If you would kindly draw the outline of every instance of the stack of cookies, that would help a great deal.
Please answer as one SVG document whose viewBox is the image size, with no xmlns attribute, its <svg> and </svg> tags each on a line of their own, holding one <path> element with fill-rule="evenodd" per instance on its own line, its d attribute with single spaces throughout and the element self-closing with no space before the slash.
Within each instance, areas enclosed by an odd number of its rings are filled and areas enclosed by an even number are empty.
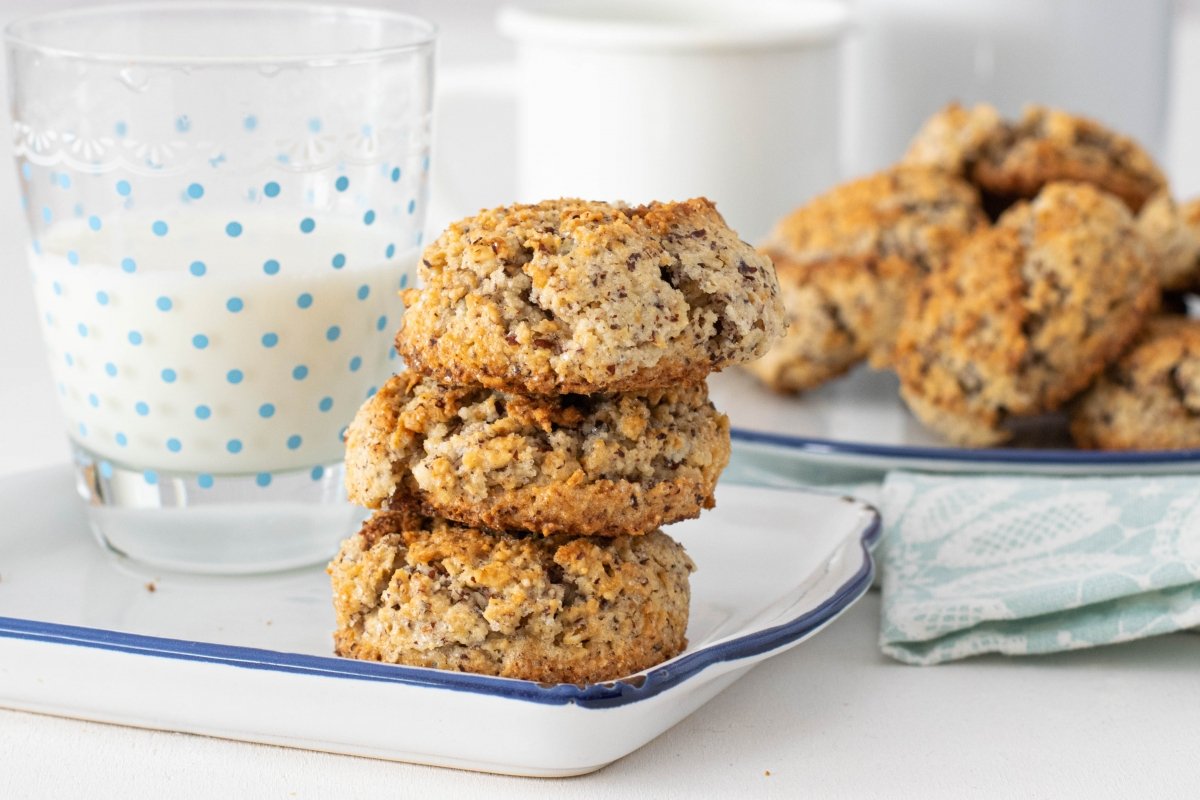
<svg viewBox="0 0 1200 800">
<path fill-rule="evenodd" d="M 728 421 L 708 400 L 705 378 L 711 371 L 760 357 L 782 332 L 782 309 L 771 262 L 736 237 L 708 200 L 630 207 L 593 202 L 558 200 L 487 211 L 453 225 L 422 255 L 423 290 L 405 292 L 406 315 L 396 345 L 408 365 L 361 408 L 347 434 L 347 485 L 352 500 L 377 511 L 330 564 L 337 618 L 336 651 L 343 656 L 551 682 L 596 682 L 639 671 L 680 653 L 686 644 L 691 562 L 681 546 L 657 528 L 712 508 L 715 484 L 730 455 Z"/>
</svg>

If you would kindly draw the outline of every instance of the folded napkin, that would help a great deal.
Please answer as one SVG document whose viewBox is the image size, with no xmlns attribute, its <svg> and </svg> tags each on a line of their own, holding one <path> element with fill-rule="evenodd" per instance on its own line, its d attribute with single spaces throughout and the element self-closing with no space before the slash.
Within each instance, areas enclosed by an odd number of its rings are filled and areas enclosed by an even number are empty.
<svg viewBox="0 0 1200 800">
<path fill-rule="evenodd" d="M 886 530 L 880 546 L 883 600 L 880 646 L 887 655 L 912 664 L 933 664 L 983 653 L 1030 654 L 1077 649 L 1147 637 L 1200 625 L 1200 477 L 1053 478 L 1038 476 L 938 476 L 896 472 L 885 477 L 880 502 Z"/>
</svg>

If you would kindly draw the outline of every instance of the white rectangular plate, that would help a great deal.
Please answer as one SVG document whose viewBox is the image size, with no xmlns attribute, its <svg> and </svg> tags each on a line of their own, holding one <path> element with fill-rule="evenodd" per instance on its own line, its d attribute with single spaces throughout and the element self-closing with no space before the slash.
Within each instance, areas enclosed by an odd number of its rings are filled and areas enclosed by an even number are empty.
<svg viewBox="0 0 1200 800">
<path fill-rule="evenodd" d="M 758 662 L 811 636 L 850 606 L 869 586 L 874 572 L 869 550 L 879 533 L 878 514 L 860 501 L 817 493 L 722 485 L 716 510 L 669 529 L 696 561 L 688 649 L 670 662 L 617 682 L 584 686 L 551 685 L 337 658 L 331 655 L 333 620 L 328 579 L 320 567 L 265 577 L 226 578 L 155 573 L 100 549 L 89 534 L 68 467 L 9 476 L 0 484 L 0 706 L 74 717 L 334 752 L 521 775 L 556 776 L 587 773 L 633 751 L 687 716 Z"/>
<path fill-rule="evenodd" d="M 913 469 L 938 472 L 1075 474 L 1082 475 L 1200 472 L 1200 450 L 1118 452 L 1079 450 L 1070 443 L 1061 414 L 1024 421 L 1011 446 L 996 448 L 968 448 L 949 445 L 920 424 L 900 400 L 896 375 L 863 368 L 799 396 L 785 396 L 770 391 L 743 370 L 731 369 L 709 378 L 710 395 L 715 405 L 730 416 L 733 440 L 740 450 L 822 466 L 849 467 L 880 473 L 892 469 Z"/>
</svg>

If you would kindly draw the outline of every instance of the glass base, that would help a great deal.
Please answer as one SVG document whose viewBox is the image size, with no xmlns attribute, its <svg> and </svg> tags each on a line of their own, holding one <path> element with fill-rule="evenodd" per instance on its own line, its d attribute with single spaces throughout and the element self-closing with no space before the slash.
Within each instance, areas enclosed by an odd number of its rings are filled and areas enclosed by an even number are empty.
<svg viewBox="0 0 1200 800">
<path fill-rule="evenodd" d="M 94 534 L 103 546 L 128 558 L 166 570 L 225 575 L 275 572 L 327 562 L 336 552 L 341 540 L 353 533 L 367 513 L 347 502 L 343 485 L 344 467 L 340 462 L 297 471 L 236 475 L 181 474 L 129 469 L 100 458 L 75 443 L 77 488 L 88 505 L 88 518 Z"/>
</svg>

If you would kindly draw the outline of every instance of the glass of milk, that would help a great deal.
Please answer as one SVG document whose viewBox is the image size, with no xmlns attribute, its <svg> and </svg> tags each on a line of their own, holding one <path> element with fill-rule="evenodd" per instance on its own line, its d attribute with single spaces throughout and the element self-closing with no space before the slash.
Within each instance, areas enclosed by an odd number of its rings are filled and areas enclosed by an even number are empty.
<svg viewBox="0 0 1200 800">
<path fill-rule="evenodd" d="M 78 467 L 78 485 L 96 535 L 110 549 L 159 568 L 225 573 L 272 571 L 327 559 L 359 519 L 342 489 L 342 434 L 357 408 L 397 366 L 392 340 L 402 309 L 396 293 L 413 280 L 427 196 L 434 29 L 423 19 L 379 9 L 255 2 L 175 2 L 158 5 L 101 7 L 50 14 L 14 23 L 6 30 L 16 159 L 30 239 L 29 257 L 45 341 Z"/>
</svg>

